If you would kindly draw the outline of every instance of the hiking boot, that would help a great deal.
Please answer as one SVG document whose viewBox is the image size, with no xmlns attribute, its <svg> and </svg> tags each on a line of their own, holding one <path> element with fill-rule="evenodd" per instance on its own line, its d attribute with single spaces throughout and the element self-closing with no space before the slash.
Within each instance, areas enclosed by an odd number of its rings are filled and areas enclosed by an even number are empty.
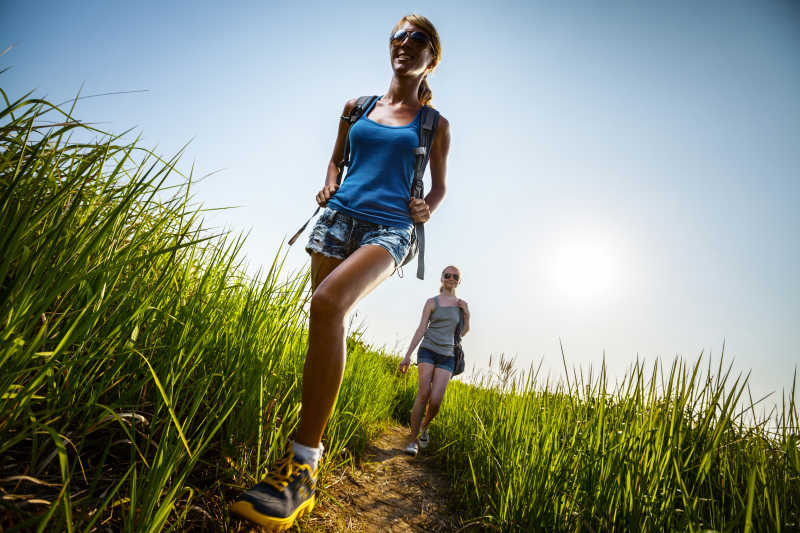
<svg viewBox="0 0 800 533">
<path fill-rule="evenodd" d="M 315 487 L 317 472 L 311 470 L 311 466 L 298 462 L 295 458 L 293 452 L 289 451 L 277 464 L 275 468 L 259 483 L 240 495 L 230 507 L 231 512 L 241 517 L 265 527 L 268 532 L 279 532 L 289 529 L 299 517 L 312 511 L 315 501 Z"/>
<path fill-rule="evenodd" d="M 420 436 L 418 440 L 419 444 L 419 448 L 424 449 L 429 445 L 429 432 L 427 428 L 426 429 Z"/>
<path fill-rule="evenodd" d="M 417 441 L 412 441 L 412 442 L 408 444 L 404 450 L 405 453 L 412 456 L 416 456 L 418 452 L 418 445 Z"/>
</svg>

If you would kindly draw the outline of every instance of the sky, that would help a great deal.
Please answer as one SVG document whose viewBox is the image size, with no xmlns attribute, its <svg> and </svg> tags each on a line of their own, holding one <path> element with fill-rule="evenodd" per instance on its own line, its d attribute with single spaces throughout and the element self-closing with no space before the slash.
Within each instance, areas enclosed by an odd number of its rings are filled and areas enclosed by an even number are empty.
<svg viewBox="0 0 800 533">
<path fill-rule="evenodd" d="M 562 375 L 561 345 L 569 367 L 596 368 L 604 360 L 614 381 L 636 360 L 671 362 L 676 355 L 692 363 L 702 353 L 716 362 L 723 348 L 736 373 L 750 371 L 754 396 L 790 388 L 800 353 L 800 79 L 800 5 L 796 2 L 453 2 L 420 3 L 378 2 L 31 2 L 0 0 L 0 49 L 14 45 L 0 60 L 0 85 L 13 99 L 29 91 L 56 102 L 99 93 L 138 91 L 81 100 L 75 115 L 108 130 L 142 137 L 140 143 L 168 157 L 187 145 L 178 168 L 209 177 L 194 188 L 195 198 L 207 207 L 236 207 L 207 213 L 206 225 L 249 234 L 244 250 L 250 269 L 271 263 L 280 246 L 314 210 L 345 100 L 364 94 L 384 94 L 391 78 L 387 38 L 394 23 L 406 13 L 421 12 L 436 24 L 443 44 L 443 61 L 429 80 L 436 107 L 452 124 L 447 196 L 426 227 L 426 281 L 416 280 L 414 262 L 358 304 L 355 320 L 371 343 L 404 353 L 418 323 L 425 299 L 437 293 L 439 273 L 449 263 L 459 267 L 464 278 L 458 293 L 471 307 L 472 329 L 463 341 L 469 368 L 486 369 L 490 356 L 514 357 L 519 369 L 541 364 L 543 377 Z M 287 252 L 287 269 L 305 269 L 309 258 L 299 243 Z"/>
</svg>

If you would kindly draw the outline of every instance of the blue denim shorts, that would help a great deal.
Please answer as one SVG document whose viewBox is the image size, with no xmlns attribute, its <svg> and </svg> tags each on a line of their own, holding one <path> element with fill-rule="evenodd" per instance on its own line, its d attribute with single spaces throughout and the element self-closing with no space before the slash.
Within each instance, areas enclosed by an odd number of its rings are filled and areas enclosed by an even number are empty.
<svg viewBox="0 0 800 533">
<path fill-rule="evenodd" d="M 417 363 L 428 363 L 433 364 L 436 369 L 440 368 L 448 371 L 452 373 L 455 367 L 455 358 L 452 354 L 446 355 L 439 354 L 428 349 L 429 348 L 420 347 L 417 353 Z"/>
<path fill-rule="evenodd" d="M 377 245 L 386 249 L 393 258 L 396 266 L 399 266 L 409 251 L 411 240 L 412 228 L 404 228 L 381 225 L 357 219 L 343 212 L 334 209 L 330 207 L 326 207 L 316 222 L 311 232 L 309 241 L 305 248 L 309 253 L 314 252 L 330 257 L 341 259 L 347 259 L 356 249 L 366 245 Z"/>
</svg>

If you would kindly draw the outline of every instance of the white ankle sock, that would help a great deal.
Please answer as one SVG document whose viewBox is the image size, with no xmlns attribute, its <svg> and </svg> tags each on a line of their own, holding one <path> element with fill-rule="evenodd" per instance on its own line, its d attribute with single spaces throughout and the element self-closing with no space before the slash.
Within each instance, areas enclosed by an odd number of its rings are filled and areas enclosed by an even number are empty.
<svg viewBox="0 0 800 533">
<path fill-rule="evenodd" d="M 312 470 L 316 470 L 320 459 L 324 450 L 324 446 L 320 443 L 319 448 L 313 448 L 300 444 L 295 441 L 291 441 L 292 450 L 295 456 L 298 460 L 300 462 L 311 466 Z"/>
</svg>

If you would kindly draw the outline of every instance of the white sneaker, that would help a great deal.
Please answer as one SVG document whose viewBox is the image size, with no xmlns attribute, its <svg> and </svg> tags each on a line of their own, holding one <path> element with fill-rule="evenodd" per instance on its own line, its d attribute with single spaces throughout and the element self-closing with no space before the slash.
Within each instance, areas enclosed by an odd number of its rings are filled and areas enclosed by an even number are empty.
<svg viewBox="0 0 800 533">
<path fill-rule="evenodd" d="M 425 449 L 429 444 L 429 432 L 427 428 L 420 436 L 419 439 L 419 446 L 421 449 Z"/>
<path fill-rule="evenodd" d="M 418 445 L 416 441 L 414 441 L 409 444 L 408 444 L 404 450 L 405 453 L 412 456 L 416 456 L 418 452 Z"/>
</svg>

